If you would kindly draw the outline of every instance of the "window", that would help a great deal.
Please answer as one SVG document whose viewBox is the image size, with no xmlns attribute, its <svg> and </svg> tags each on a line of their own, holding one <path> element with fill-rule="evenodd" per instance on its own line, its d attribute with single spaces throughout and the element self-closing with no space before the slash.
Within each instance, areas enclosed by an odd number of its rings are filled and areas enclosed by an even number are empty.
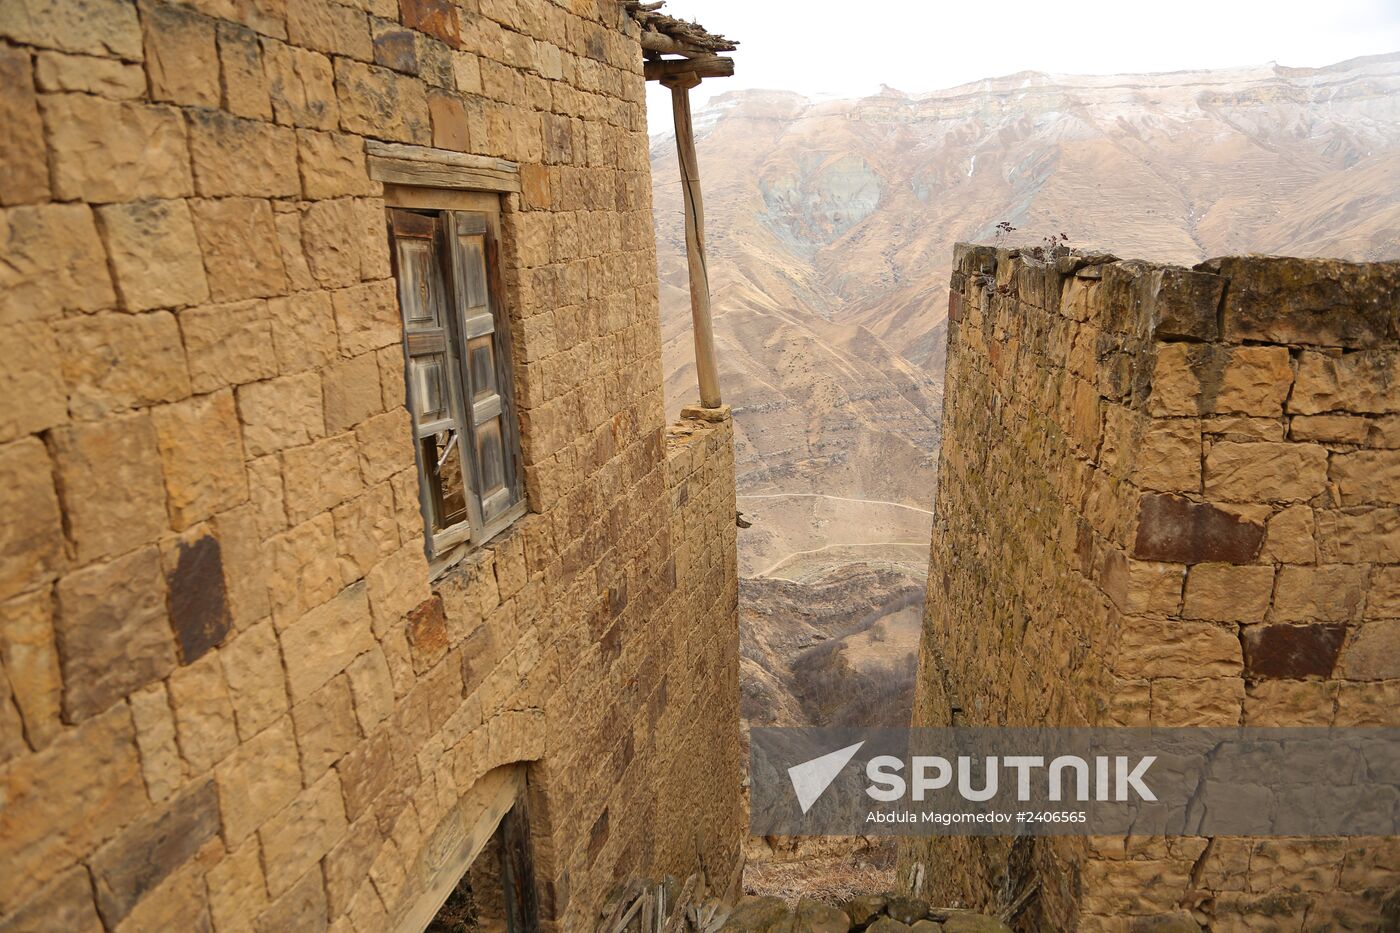
<svg viewBox="0 0 1400 933">
<path fill-rule="evenodd" d="M 429 560 L 439 560 L 460 543 L 487 541 L 524 513 L 518 423 L 512 399 L 508 328 L 500 298 L 498 267 L 499 217 L 494 211 L 460 210 L 433 211 L 392 208 L 388 211 L 391 247 L 404 331 L 408 407 L 412 415 Z"/>
</svg>

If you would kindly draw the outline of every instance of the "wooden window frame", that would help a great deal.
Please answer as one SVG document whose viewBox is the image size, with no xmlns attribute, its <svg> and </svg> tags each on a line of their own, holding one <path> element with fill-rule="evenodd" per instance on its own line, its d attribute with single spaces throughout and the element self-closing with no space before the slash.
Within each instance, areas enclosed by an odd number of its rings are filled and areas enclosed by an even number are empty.
<svg viewBox="0 0 1400 933">
<path fill-rule="evenodd" d="M 489 541 L 527 513 L 518 409 L 515 404 L 510 332 L 501 278 L 500 198 L 494 194 L 409 188 L 386 183 L 386 218 L 405 352 L 405 400 L 412 418 L 426 552 L 435 575 L 470 549 Z M 402 267 L 401 239 L 430 239 L 432 261 L 440 278 L 441 313 L 437 326 L 413 326 L 426 318 L 410 318 L 405 290 L 410 277 Z M 425 460 L 425 441 L 445 429 L 453 429 L 467 511 L 466 518 L 440 528 L 442 504 L 437 498 L 437 484 Z M 439 353 L 445 362 L 446 413 L 428 423 L 421 419 L 422 401 L 416 397 L 415 361 Z M 486 466 L 477 454 L 479 435 L 496 433 L 491 421 L 499 424 L 501 485 L 484 497 L 480 493 Z M 494 384 L 485 393 L 474 381 L 468 348 L 486 336 L 494 365 L 482 371 L 494 376 Z M 466 269 L 477 260 L 464 243 L 479 238 L 482 275 L 475 279 Z M 470 288 L 470 278 L 480 291 Z"/>
</svg>

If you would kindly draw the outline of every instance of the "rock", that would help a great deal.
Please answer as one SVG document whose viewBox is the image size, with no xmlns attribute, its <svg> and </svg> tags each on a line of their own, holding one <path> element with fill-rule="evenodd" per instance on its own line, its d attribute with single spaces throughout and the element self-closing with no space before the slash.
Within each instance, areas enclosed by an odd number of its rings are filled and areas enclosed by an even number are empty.
<svg viewBox="0 0 1400 933">
<path fill-rule="evenodd" d="M 1139 559 L 1193 563 L 1212 561 L 1241 564 L 1252 562 L 1258 553 L 1265 531 L 1264 525 L 1245 520 L 1206 503 L 1197 503 L 1178 496 L 1150 494 L 1140 497 L 1138 525 L 1132 556 Z"/>
<path fill-rule="evenodd" d="M 246 196 L 251 197 L 296 197 L 301 189 L 297 163 L 296 141 L 293 129 L 240 118 L 215 110 L 190 110 L 189 114 L 190 146 L 196 185 L 202 197 Z"/>
<path fill-rule="evenodd" d="M 1343 658 L 1342 671 L 1346 679 L 1356 681 L 1400 679 L 1400 619 L 1370 621 L 1362 625 L 1355 635 Z"/>
<path fill-rule="evenodd" d="M 881 916 L 865 929 L 867 933 L 908 933 L 910 926 L 887 916 Z"/>
<path fill-rule="evenodd" d="M 5 87 L 6 93 L 0 100 L 0 123 L 8 127 L 0 138 L 0 163 L 7 167 L 0 175 L 0 204 L 6 205 L 47 201 L 50 193 L 42 125 L 39 115 L 28 51 L 7 46 L 0 46 L 0 86 Z"/>
<path fill-rule="evenodd" d="M 147 198 L 181 198 L 192 192 L 189 156 L 181 111 L 175 107 L 127 101 L 117 102 L 82 94 L 45 95 L 41 100 L 53 166 L 51 176 L 56 198 L 97 202 L 127 201 L 137 196 Z"/>
<path fill-rule="evenodd" d="M 202 259 L 187 200 L 156 200 L 104 206 L 98 210 L 98 220 L 106 240 L 117 289 L 123 308 L 129 311 L 176 307 L 202 303 L 208 299 L 209 291 Z"/>
<path fill-rule="evenodd" d="M 216 302 L 282 295 L 286 290 L 286 275 L 279 251 L 266 248 L 266 244 L 274 242 L 277 234 L 272 210 L 268 200 L 241 198 L 192 201 L 194 219 L 208 277 L 212 297 Z"/>
<path fill-rule="evenodd" d="M 431 145 L 432 139 L 425 84 L 393 71 L 343 58 L 335 58 L 335 73 L 342 127 L 348 131 L 384 138 L 392 141 Z"/>
<path fill-rule="evenodd" d="M 152 415 L 164 468 L 169 511 L 174 528 L 181 531 L 218 513 L 234 507 L 248 500 L 248 485 L 233 392 L 224 390 L 155 409 Z M 222 580 L 216 543 L 214 555 L 216 576 L 201 579 L 200 583 L 219 581 L 219 600 L 222 607 Z M 185 616 L 175 620 L 179 630 L 189 617 Z M 198 650 L 193 643 L 184 646 L 189 650 Z"/>
<path fill-rule="evenodd" d="M 264 60 L 269 82 L 269 92 L 277 121 L 303 127 L 337 130 L 339 110 L 335 94 L 335 78 L 329 57 L 317 52 L 275 42 L 266 42 Z"/>
<path fill-rule="evenodd" d="M 185 351 L 176 317 L 165 310 L 139 314 L 112 312 L 68 318 L 58 323 L 52 331 L 62 348 L 59 359 L 68 394 L 68 408 L 76 419 L 95 420 L 108 413 L 186 398 L 192 389 L 185 367 Z"/>
<path fill-rule="evenodd" d="M 51 579 L 65 562 L 63 525 L 55 489 L 53 465 L 43 441 L 35 437 L 28 437 L 0 447 L 0 469 L 7 480 L 0 488 L 0 513 L 6 516 L 0 527 L 0 598 L 7 598 L 32 586 L 40 580 Z"/>
<path fill-rule="evenodd" d="M 9 209 L 0 214 L 0 251 L 6 258 L 0 266 L 0 320 L 7 324 L 27 320 L 34 321 L 57 317 L 66 310 L 94 311 L 112 306 L 116 300 L 103 247 L 89 206 L 81 204 L 53 204 Z"/>
<path fill-rule="evenodd" d="M 1300 679 L 1313 675 L 1327 677 L 1331 675 L 1346 632 L 1346 625 L 1340 623 L 1300 625 L 1278 624 L 1247 627 L 1244 633 L 1245 671 L 1252 678 Z"/>
<path fill-rule="evenodd" d="M 886 905 L 886 912 L 888 916 L 905 924 L 911 924 L 928 916 L 928 903 L 920 899 L 901 896 L 890 897 Z"/>
<path fill-rule="evenodd" d="M 853 898 L 846 903 L 843 908 L 854 926 L 858 927 L 868 923 L 874 918 L 884 912 L 886 905 L 886 897 L 878 895 L 862 895 Z"/>
<path fill-rule="evenodd" d="M 290 718 L 284 718 L 239 747 L 214 769 L 218 787 L 224 837 L 231 848 L 237 846 L 269 818 L 293 800 L 302 789 L 302 773 Z"/>
<path fill-rule="evenodd" d="M 195 107 L 219 107 L 221 92 L 214 20 L 184 7 L 148 0 L 140 3 L 146 54 L 145 68 L 150 79 L 152 97 L 157 100 Z"/>
<path fill-rule="evenodd" d="M 266 822 L 259 831 L 269 893 L 274 898 L 280 897 L 309 869 L 313 868 L 344 834 L 347 827 L 338 775 L 333 770 L 327 772 L 313 785 L 305 790 L 289 805 Z"/>
<path fill-rule="evenodd" d="M 942 922 L 943 933 L 1012 933 L 1011 928 L 994 917 L 968 910 L 953 909 L 946 911 L 947 916 Z"/>
<path fill-rule="evenodd" d="M 1310 499 L 1322 492 L 1327 483 L 1328 450 L 1320 445 L 1292 443 L 1250 443 L 1220 442 L 1211 447 L 1206 457 L 1205 491 L 1212 499 L 1235 502 L 1296 501 Z"/>
<path fill-rule="evenodd" d="M 942 933 L 943 925 L 934 921 L 926 919 L 917 921 L 910 926 L 911 933 Z"/>
<path fill-rule="evenodd" d="M 1130 933 L 1200 933 L 1202 928 L 1190 914 L 1184 911 L 1150 917 L 1141 917 L 1133 919 L 1129 928 Z"/>
<path fill-rule="evenodd" d="M 850 928 L 850 919 L 843 911 L 826 904 L 807 898 L 802 898 L 796 908 L 793 927 L 794 933 L 846 933 Z"/>
<path fill-rule="evenodd" d="M 373 647 L 374 640 L 369 623 L 369 609 L 365 586 L 361 583 L 347 588 L 329 602 L 309 612 L 284 630 L 281 636 L 290 694 L 294 703 L 307 698 L 333 677 L 341 672 L 361 653 Z"/>
<path fill-rule="evenodd" d="M 325 431 L 321 378 L 315 371 L 242 385 L 237 392 L 238 409 L 244 426 L 243 437 L 248 456 L 254 457 L 310 442 L 323 436 Z"/>
<path fill-rule="evenodd" d="M 1359 264 L 1330 260 L 1245 256 L 1207 262 L 1230 281 L 1222 309 L 1223 337 L 1232 342 L 1255 341 L 1360 348 L 1375 347 L 1389 340 L 1393 297 L 1400 288 L 1400 268 L 1385 263 Z"/>
<path fill-rule="evenodd" d="M 757 897 L 749 895 L 741 899 L 724 923 L 720 930 L 735 933 L 765 933 L 779 929 L 789 929 L 792 921 L 792 912 L 781 898 L 770 896 Z"/>
</svg>

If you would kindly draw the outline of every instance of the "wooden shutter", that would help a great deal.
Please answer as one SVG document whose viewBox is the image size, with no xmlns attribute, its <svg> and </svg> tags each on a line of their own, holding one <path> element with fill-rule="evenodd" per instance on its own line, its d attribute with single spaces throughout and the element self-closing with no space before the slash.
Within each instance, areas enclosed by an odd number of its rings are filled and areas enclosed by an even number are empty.
<svg viewBox="0 0 1400 933">
<path fill-rule="evenodd" d="M 471 536 L 474 501 L 469 493 L 469 477 L 463 466 L 470 458 L 461 401 L 460 371 L 451 318 L 453 300 L 447 288 L 443 259 L 445 240 L 441 217 L 400 210 L 389 211 L 394 263 L 405 338 L 407 399 L 417 441 L 422 507 L 433 555 Z"/>
<path fill-rule="evenodd" d="M 460 319 L 464 393 L 464 420 L 470 435 L 473 478 L 482 523 L 488 537 L 500 522 L 510 520 L 522 507 L 522 485 L 520 480 L 518 426 L 512 400 L 508 331 L 498 298 L 496 233 L 493 215 L 478 212 L 454 211 L 443 216 L 449 227 L 453 285 Z"/>
</svg>

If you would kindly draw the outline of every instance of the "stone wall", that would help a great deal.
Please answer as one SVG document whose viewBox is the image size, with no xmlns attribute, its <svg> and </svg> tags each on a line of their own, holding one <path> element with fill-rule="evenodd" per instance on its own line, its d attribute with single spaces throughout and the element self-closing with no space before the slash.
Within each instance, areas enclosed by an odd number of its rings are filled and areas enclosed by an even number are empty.
<svg viewBox="0 0 1400 933">
<path fill-rule="evenodd" d="M 612 0 L 189 0 L 16 0 L 0 5 L 0 330 L 0 465 L 0 930 L 390 930 L 429 883 L 439 847 L 461 831 L 459 802 L 493 768 L 528 761 L 529 807 L 541 912 L 547 929 L 583 928 L 619 877 L 700 871 L 726 881 L 737 864 L 740 834 L 732 437 L 729 424 L 693 425 L 669 440 L 664 422 L 643 77 L 636 27 Z M 530 514 L 429 585 L 381 185 L 366 174 L 365 139 L 445 148 L 519 162 L 520 191 L 502 197 L 504 290 L 510 317 Z"/>
<path fill-rule="evenodd" d="M 951 291 L 944 426 L 915 724 L 1110 726 L 1400 725 L 1400 265 L 1261 258 L 1217 259 L 1190 270 L 1093 256 L 1064 256 L 1049 262 L 987 247 L 958 247 Z M 1040 888 L 1019 920 L 1027 928 L 1128 930 L 1147 917 L 1187 910 L 1212 930 L 1260 929 L 1375 925 L 1395 914 L 1400 845 L 1395 839 L 1062 838 L 1034 840 L 937 839 L 906 843 L 901 854 L 906 872 L 924 862 L 934 901 L 1005 906 L 1035 883 Z"/>
</svg>

